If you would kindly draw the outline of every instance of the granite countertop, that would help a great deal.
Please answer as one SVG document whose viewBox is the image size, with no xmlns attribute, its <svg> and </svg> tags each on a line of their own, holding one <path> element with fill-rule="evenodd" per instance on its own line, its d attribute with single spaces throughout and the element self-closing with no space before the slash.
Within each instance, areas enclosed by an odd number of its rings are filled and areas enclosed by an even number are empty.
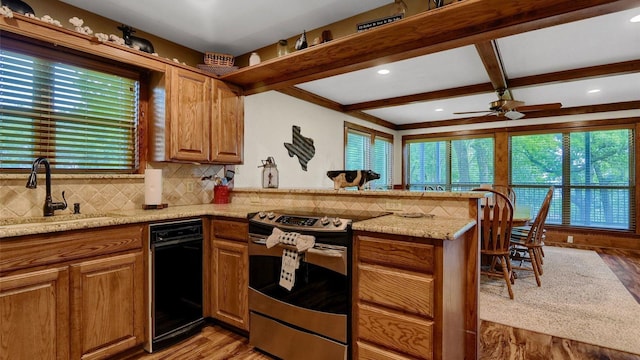
<svg viewBox="0 0 640 360">
<path fill-rule="evenodd" d="M 368 231 L 373 232 L 420 237 L 447 240 L 452 240 L 461 236 L 477 223 L 472 219 L 457 218 L 430 216 L 412 217 L 401 216 L 397 214 L 394 214 L 385 216 L 357 222 L 352 225 L 353 230 Z"/>
<path fill-rule="evenodd" d="M 141 209 L 117 211 L 107 213 L 85 214 L 63 214 L 47 217 L 18 218 L 0 219 L 0 239 L 18 236 L 102 227 L 136 223 L 152 222 L 175 219 L 203 216 L 221 216 L 246 219 L 248 213 L 262 210 L 264 206 L 255 206 L 224 204 L 204 204 L 200 205 L 175 206 L 156 210 L 145 210 Z"/>
<path fill-rule="evenodd" d="M 19 236 L 112 226 L 136 223 L 142 223 L 202 216 L 221 216 L 242 219 L 246 219 L 248 213 L 264 210 L 264 205 L 206 204 L 198 205 L 178 206 L 157 210 L 130 210 L 101 214 L 63 214 L 50 217 L 44 217 L 9 219 L 0 219 L 0 239 Z M 409 218 L 392 214 L 372 219 L 357 222 L 353 223 L 353 229 L 358 230 L 448 240 L 455 239 L 475 225 L 475 221 L 471 219 L 434 217 Z"/>
</svg>

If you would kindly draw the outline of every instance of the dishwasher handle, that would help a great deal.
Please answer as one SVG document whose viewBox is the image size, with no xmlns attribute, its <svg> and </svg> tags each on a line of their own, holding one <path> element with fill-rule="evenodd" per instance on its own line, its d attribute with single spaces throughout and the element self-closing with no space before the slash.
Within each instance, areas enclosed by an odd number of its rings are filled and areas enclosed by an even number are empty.
<svg viewBox="0 0 640 360">
<path fill-rule="evenodd" d="M 158 241 L 151 242 L 151 247 L 156 248 L 160 248 L 174 245 L 179 244 L 195 242 L 199 241 L 202 242 L 204 237 L 198 236 L 185 236 L 187 237 L 173 238 L 175 239 L 168 238 L 164 238 L 158 237 Z"/>
</svg>

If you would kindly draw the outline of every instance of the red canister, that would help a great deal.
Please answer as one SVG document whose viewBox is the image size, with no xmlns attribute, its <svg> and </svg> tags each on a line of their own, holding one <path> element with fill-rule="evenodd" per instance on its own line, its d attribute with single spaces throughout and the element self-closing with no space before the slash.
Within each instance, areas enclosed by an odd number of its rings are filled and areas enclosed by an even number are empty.
<svg viewBox="0 0 640 360">
<path fill-rule="evenodd" d="M 213 203 L 216 204 L 225 204 L 230 203 L 230 191 L 228 186 L 224 185 L 218 185 L 214 186 L 214 192 Z"/>
</svg>

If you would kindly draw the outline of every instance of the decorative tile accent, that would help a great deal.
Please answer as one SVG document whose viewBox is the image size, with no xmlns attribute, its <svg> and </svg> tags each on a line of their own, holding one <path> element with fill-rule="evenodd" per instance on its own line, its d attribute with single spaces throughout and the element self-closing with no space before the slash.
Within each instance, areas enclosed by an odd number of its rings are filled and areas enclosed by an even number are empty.
<svg viewBox="0 0 640 360">
<path fill-rule="evenodd" d="M 144 201 L 144 175 L 118 176 L 97 174 L 84 176 L 74 175 L 59 175 L 52 173 L 52 195 L 55 201 L 62 201 L 61 191 L 65 191 L 68 206 L 67 210 L 55 212 L 58 213 L 72 213 L 74 203 L 81 203 L 81 213 L 101 213 L 141 208 Z M 202 177 L 223 172 L 223 165 L 204 165 L 161 163 L 149 163 L 149 168 L 163 169 L 163 201 L 172 206 L 206 204 L 212 202 L 213 182 L 208 180 L 202 181 Z M 27 189 L 25 186 L 28 175 L 23 176 L 17 176 L 13 175 L 0 177 L 0 218 L 42 216 L 42 209 L 45 199 L 45 174 L 38 174 L 38 189 Z M 190 188 L 194 189 L 189 193 Z"/>
</svg>

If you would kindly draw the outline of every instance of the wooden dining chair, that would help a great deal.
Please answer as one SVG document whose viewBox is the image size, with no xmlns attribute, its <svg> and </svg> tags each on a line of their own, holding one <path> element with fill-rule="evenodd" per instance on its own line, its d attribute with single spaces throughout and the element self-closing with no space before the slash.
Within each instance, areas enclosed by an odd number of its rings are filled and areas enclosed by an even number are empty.
<svg viewBox="0 0 640 360">
<path fill-rule="evenodd" d="M 519 266 L 512 266 L 517 270 L 526 270 L 533 271 L 538 286 L 542 286 L 540 277 L 543 273 L 543 263 L 544 229 L 554 191 L 554 187 L 550 187 L 536 216 L 532 224 L 528 226 L 516 227 L 512 228 L 511 241 L 511 248 L 510 259 L 514 262 L 519 262 Z M 523 266 L 524 263 L 530 263 L 531 267 Z"/>
<path fill-rule="evenodd" d="M 515 282 L 509 254 L 510 250 L 510 242 L 514 209 L 512 202 L 507 196 L 493 189 L 476 188 L 471 191 L 479 191 L 491 193 L 492 200 L 489 205 L 481 207 L 480 222 L 480 230 L 481 256 L 484 260 L 484 264 L 481 264 L 481 274 L 491 277 L 501 277 L 505 280 L 510 298 L 514 298 L 513 290 L 511 285 Z"/>
<path fill-rule="evenodd" d="M 507 196 L 511 201 L 515 209 L 516 206 L 516 195 L 515 190 L 511 187 L 507 185 L 493 185 L 493 189 Z"/>
</svg>

